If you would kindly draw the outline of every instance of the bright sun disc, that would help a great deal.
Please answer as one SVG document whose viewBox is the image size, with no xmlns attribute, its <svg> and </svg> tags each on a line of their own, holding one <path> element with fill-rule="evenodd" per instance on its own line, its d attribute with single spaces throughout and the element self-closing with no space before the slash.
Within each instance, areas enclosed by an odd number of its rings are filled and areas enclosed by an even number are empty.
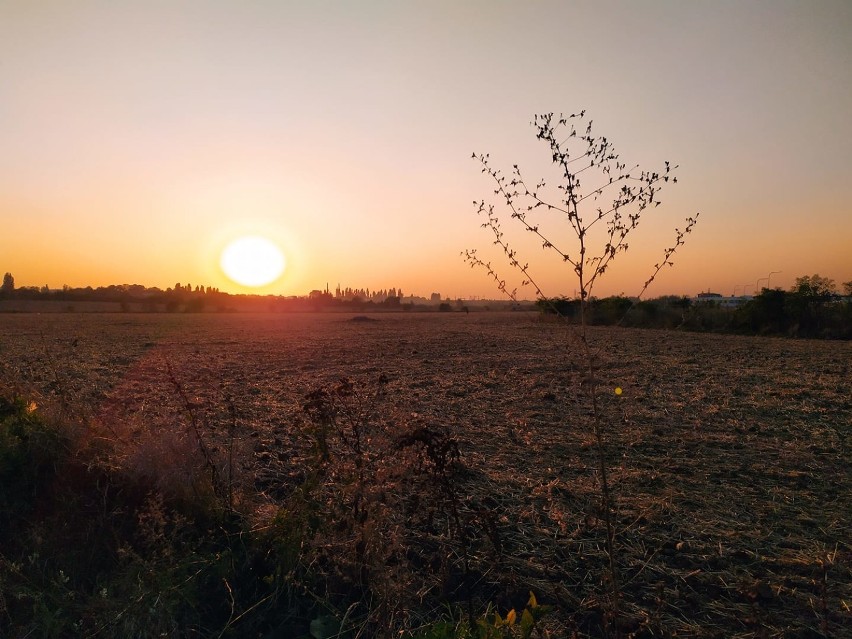
<svg viewBox="0 0 852 639">
<path fill-rule="evenodd" d="M 221 253 L 220 265 L 225 274 L 236 283 L 250 287 L 258 287 L 266 285 L 276 280 L 283 273 L 285 266 L 284 256 L 280 249 L 272 242 L 264 237 L 256 236 L 244 236 L 230 242 Z"/>
</svg>

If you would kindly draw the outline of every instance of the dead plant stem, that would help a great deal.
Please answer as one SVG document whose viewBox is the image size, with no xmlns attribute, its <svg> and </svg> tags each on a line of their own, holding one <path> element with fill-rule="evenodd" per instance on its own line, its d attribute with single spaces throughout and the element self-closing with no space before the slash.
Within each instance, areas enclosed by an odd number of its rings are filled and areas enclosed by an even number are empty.
<svg viewBox="0 0 852 639">
<path fill-rule="evenodd" d="M 588 301 L 585 297 L 581 301 L 581 339 L 588 368 L 588 392 L 592 403 L 593 417 L 593 429 L 596 442 L 598 465 L 601 483 L 601 502 L 606 529 L 606 544 L 611 584 L 611 603 L 613 616 L 617 619 L 620 598 L 619 581 L 616 567 L 614 543 L 614 528 L 612 520 L 612 501 L 608 480 L 605 445 L 603 437 L 602 421 L 599 404 L 597 398 L 597 376 L 594 364 L 594 357 L 587 339 L 587 332 L 586 317 Z"/>
</svg>

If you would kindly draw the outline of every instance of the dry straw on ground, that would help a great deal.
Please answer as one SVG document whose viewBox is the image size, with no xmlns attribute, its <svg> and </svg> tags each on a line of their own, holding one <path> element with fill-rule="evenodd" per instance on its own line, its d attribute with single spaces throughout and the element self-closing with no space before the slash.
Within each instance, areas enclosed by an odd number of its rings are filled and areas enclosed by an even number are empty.
<svg viewBox="0 0 852 639">
<path fill-rule="evenodd" d="M 219 446 L 227 442 L 228 411 L 223 398 L 234 399 L 242 496 L 262 520 L 286 491 L 285 468 L 297 483 L 304 444 L 297 428 L 305 394 L 344 375 L 369 387 L 383 374 L 396 418 L 449 428 L 458 439 L 470 507 L 485 509 L 493 516 L 500 552 L 484 544 L 471 551 L 480 594 L 502 609 L 522 609 L 530 590 L 558 608 L 551 622 L 584 633 L 597 626 L 605 562 L 589 411 L 582 388 L 585 379 L 565 327 L 530 314 L 378 314 L 375 322 L 349 322 L 346 315 L 5 315 L 0 318 L 0 375 L 30 392 L 39 404 L 67 411 L 71 402 L 88 422 L 108 425 L 113 437 L 127 440 L 127 462 L 145 467 L 138 429 L 164 429 L 183 410 L 167 371 L 170 365 Z M 750 637 L 840 637 L 852 620 L 850 429 L 852 414 L 849 385 L 852 350 L 850 344 L 620 329 L 592 329 L 604 395 L 623 593 L 623 630 L 643 636 Z M 181 439 L 159 439 L 160 455 L 187 445 Z M 426 602 L 437 598 L 440 592 L 423 593 Z"/>
</svg>

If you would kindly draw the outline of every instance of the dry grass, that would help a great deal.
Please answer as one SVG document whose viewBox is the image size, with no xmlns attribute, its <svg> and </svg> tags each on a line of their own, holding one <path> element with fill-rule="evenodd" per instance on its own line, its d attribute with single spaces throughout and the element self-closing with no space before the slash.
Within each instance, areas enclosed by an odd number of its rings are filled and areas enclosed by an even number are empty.
<svg viewBox="0 0 852 639">
<path fill-rule="evenodd" d="M 594 634 L 603 613 L 604 530 L 599 518 L 594 446 L 581 362 L 575 358 L 569 329 L 529 314 L 470 314 L 380 315 L 375 322 L 351 322 L 348 315 L 0 315 L 0 376 L 12 379 L 57 411 L 77 411 L 104 434 L 126 443 L 127 463 L 145 469 L 161 459 L 181 459 L 183 439 L 162 435 L 184 410 L 167 373 L 170 365 L 205 424 L 223 446 L 229 418 L 225 400 L 232 398 L 237 411 L 240 476 L 259 490 L 252 498 L 258 513 L 268 513 L 286 489 L 286 477 L 298 483 L 305 445 L 297 425 L 306 392 L 344 376 L 370 384 L 384 374 L 396 418 L 449 427 L 460 442 L 469 510 L 484 509 L 494 516 L 502 553 L 474 549 L 479 593 L 502 608 L 522 608 L 531 588 L 541 600 L 559 606 L 555 621 L 569 631 Z M 617 542 L 623 593 L 621 629 L 636 636 L 723 637 L 839 637 L 852 621 L 852 522 L 850 344 L 599 328 L 590 334 L 598 349 L 617 522 Z M 167 469 L 180 483 L 180 467 Z"/>
</svg>

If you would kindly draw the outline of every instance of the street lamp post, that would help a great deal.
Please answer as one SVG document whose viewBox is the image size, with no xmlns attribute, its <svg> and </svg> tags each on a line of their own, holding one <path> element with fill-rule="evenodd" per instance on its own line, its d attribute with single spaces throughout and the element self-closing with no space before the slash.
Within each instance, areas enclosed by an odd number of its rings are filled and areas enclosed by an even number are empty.
<svg viewBox="0 0 852 639">
<path fill-rule="evenodd" d="M 767 278 L 767 288 L 769 288 L 770 287 L 771 277 L 774 274 L 778 274 L 782 272 L 780 271 L 773 271 L 771 272 L 770 272 Z"/>
</svg>

